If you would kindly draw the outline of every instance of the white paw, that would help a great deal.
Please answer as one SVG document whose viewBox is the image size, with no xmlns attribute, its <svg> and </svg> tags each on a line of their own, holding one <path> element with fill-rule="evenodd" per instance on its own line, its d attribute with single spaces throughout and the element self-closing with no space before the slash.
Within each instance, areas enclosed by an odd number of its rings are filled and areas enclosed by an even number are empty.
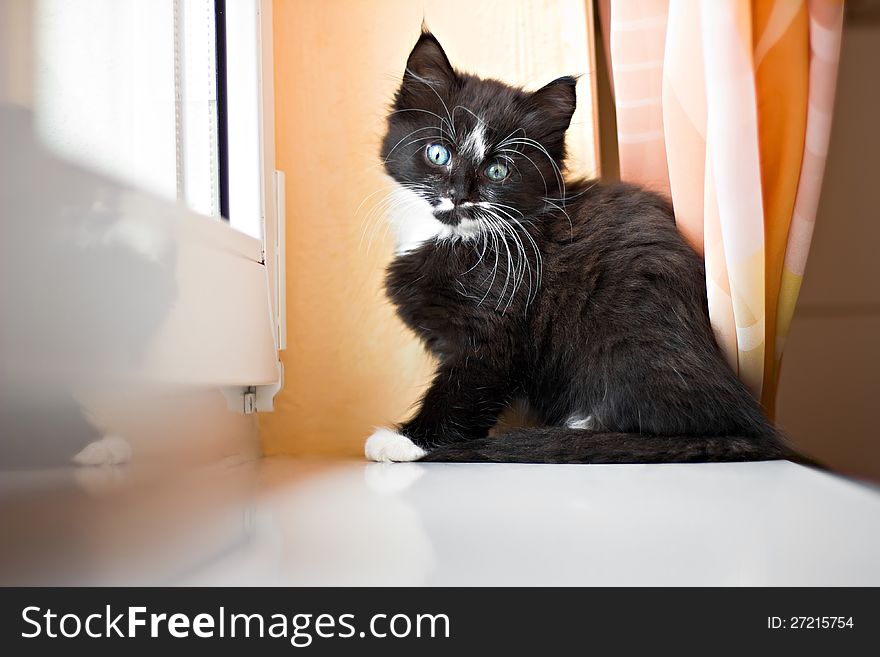
<svg viewBox="0 0 880 657">
<path fill-rule="evenodd" d="M 427 454 L 424 450 L 413 443 L 408 437 L 385 428 L 378 428 L 367 440 L 365 446 L 365 456 L 370 460 L 382 462 L 407 462 L 417 460 Z"/>
<path fill-rule="evenodd" d="M 80 465 L 92 466 L 99 465 L 116 465 L 126 463 L 131 460 L 132 450 L 128 442 L 119 436 L 108 435 L 89 444 L 72 458 L 73 462 Z"/>
</svg>

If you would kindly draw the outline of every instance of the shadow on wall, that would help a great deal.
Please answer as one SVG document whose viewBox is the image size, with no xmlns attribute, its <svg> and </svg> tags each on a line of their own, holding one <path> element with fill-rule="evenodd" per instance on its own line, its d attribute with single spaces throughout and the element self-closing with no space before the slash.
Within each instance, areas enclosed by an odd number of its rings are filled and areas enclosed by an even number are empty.
<svg viewBox="0 0 880 657">
<path fill-rule="evenodd" d="M 11 106 L 0 106 L 0 136 L 6 155 L 0 159 L 0 190 L 2 225 L 0 294 L 4 311 L 0 317 L 0 430 L 0 468 L 5 469 L 45 467 L 67 463 L 76 452 L 101 435 L 84 414 L 77 393 L 132 376 L 177 298 L 177 251 L 172 235 L 173 216 L 159 202 L 152 208 L 147 200 L 122 187 L 57 160 L 36 143 L 30 112 Z M 43 193 L 47 184 L 53 193 Z"/>
<path fill-rule="evenodd" d="M 123 455 L 107 455 L 98 462 L 126 461 L 133 451 L 137 462 L 163 466 L 216 460 L 229 455 L 253 456 L 257 447 L 253 417 L 232 413 L 219 389 L 221 385 L 262 383 L 260 376 L 273 376 L 274 352 L 264 297 L 235 290 L 230 282 L 266 275 L 261 265 L 230 254 L 229 244 L 218 244 L 216 238 L 228 228 L 57 158 L 46 150 L 35 135 L 31 111 L 0 102 L 0 308 L 0 471 L 47 468 L 65 465 L 88 444 L 107 434 L 128 441 Z M 207 335 L 192 318 L 196 314 L 216 327 L 219 305 L 209 298 L 213 286 L 219 286 L 227 302 L 253 318 L 257 328 L 234 345 L 225 335 Z M 256 310 L 238 300 L 256 297 Z M 226 359 L 216 358 L 220 347 L 228 354 Z M 262 351 L 253 346 L 265 335 Z"/>
</svg>

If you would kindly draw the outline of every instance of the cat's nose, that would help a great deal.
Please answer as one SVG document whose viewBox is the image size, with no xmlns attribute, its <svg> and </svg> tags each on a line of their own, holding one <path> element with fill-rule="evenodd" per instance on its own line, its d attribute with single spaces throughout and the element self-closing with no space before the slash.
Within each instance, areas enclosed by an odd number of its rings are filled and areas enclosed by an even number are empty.
<svg viewBox="0 0 880 657">
<path fill-rule="evenodd" d="M 452 202 L 454 206 L 458 206 L 467 200 L 466 195 L 463 191 L 458 189 L 450 188 L 448 191 L 448 197 Z"/>
</svg>

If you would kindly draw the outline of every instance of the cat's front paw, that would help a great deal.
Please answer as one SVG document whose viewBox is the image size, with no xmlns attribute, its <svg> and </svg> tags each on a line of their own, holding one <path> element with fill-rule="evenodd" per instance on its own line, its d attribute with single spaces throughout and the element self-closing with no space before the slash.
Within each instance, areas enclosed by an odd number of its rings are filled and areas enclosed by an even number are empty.
<svg viewBox="0 0 880 657">
<path fill-rule="evenodd" d="M 378 428 L 367 440 L 365 446 L 365 455 L 367 459 L 380 462 L 404 462 L 415 461 L 425 456 L 426 451 L 414 443 L 410 438 L 386 428 Z"/>
</svg>

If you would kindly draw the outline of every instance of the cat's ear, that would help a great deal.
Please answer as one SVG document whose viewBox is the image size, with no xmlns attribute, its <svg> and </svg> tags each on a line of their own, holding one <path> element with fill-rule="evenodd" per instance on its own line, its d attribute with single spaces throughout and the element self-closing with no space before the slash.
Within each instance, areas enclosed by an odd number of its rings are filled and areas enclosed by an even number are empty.
<svg viewBox="0 0 880 657">
<path fill-rule="evenodd" d="M 532 107 L 538 113 L 549 132 L 557 133 L 563 133 L 568 129 L 573 114 L 576 108 L 576 78 L 572 76 L 565 76 L 554 80 L 532 94 L 530 99 Z"/>
<path fill-rule="evenodd" d="M 409 56 L 403 80 L 403 88 L 409 87 L 417 92 L 420 85 L 423 90 L 426 84 L 433 86 L 451 86 L 456 82 L 457 76 L 441 45 L 434 35 L 423 26 L 420 37 Z"/>
</svg>

